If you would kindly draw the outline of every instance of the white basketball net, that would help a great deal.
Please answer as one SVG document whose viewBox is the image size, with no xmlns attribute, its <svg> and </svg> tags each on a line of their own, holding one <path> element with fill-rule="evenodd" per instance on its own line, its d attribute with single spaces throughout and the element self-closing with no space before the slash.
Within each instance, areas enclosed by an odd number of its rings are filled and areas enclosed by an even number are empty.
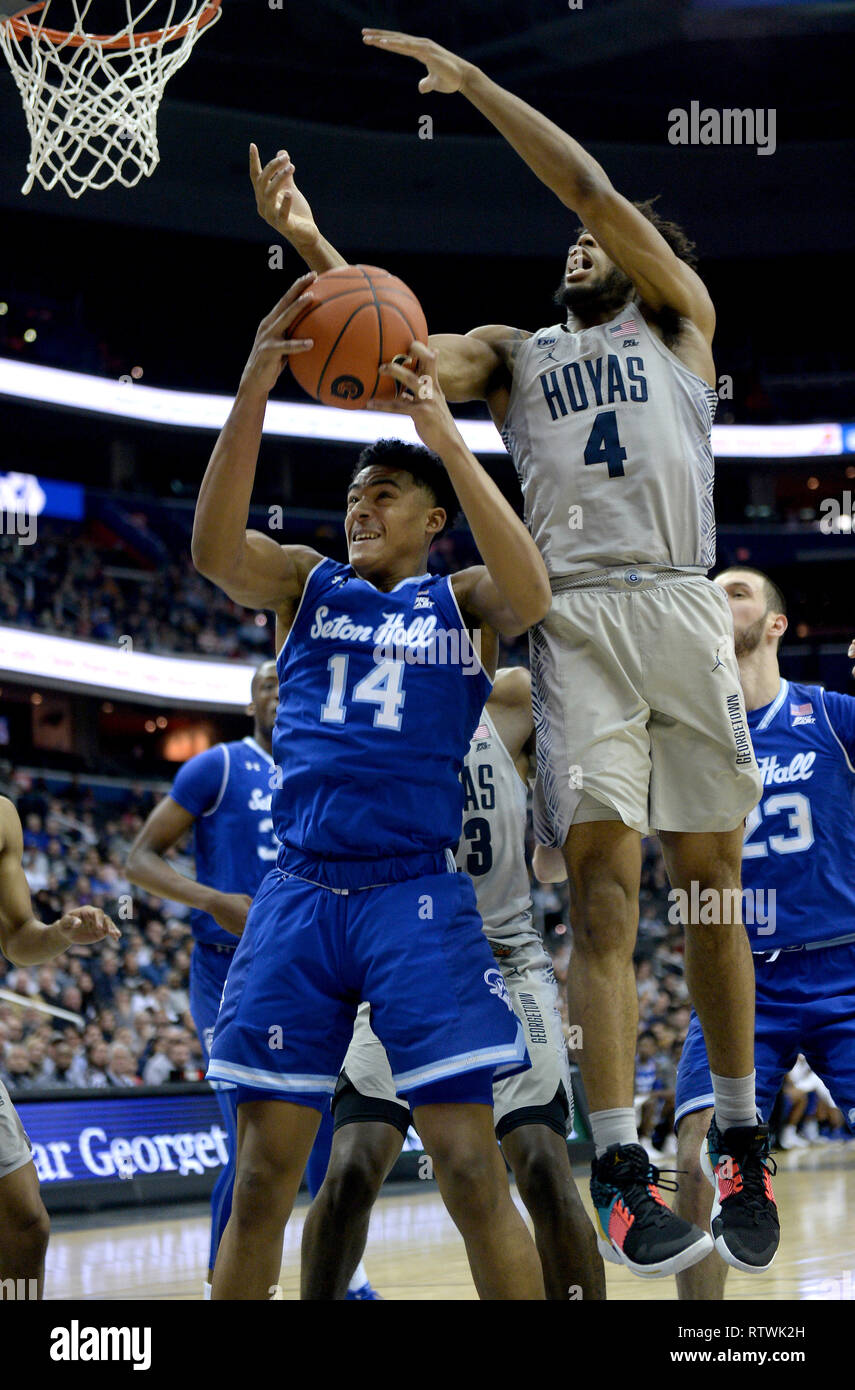
<svg viewBox="0 0 855 1390">
<path fill-rule="evenodd" d="M 175 16 L 179 0 L 171 0 L 164 27 L 144 37 L 139 23 L 158 1 L 151 0 L 134 16 L 131 0 L 125 0 L 128 24 L 110 36 L 87 34 L 84 23 L 93 0 L 72 0 L 75 20 L 73 29 L 51 36 L 47 32 L 50 0 L 39 11 L 14 18 L 24 32 L 16 33 L 11 20 L 0 21 L 0 41 L 24 103 L 32 148 L 22 192 L 28 194 L 37 180 L 48 191 L 58 183 L 76 200 L 87 189 L 101 189 L 115 181 L 129 188 L 153 172 L 159 161 L 156 126 L 159 105 L 168 79 L 187 61 L 202 29 L 219 19 L 221 11 L 208 0 L 189 0 L 189 8 Z M 124 39 L 128 46 L 113 46 Z"/>
</svg>

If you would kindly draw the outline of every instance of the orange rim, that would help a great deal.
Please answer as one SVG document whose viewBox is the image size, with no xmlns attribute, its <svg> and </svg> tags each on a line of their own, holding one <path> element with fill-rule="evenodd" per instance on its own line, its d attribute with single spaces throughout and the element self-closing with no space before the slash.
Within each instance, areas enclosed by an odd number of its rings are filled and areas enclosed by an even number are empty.
<svg viewBox="0 0 855 1390">
<path fill-rule="evenodd" d="M 23 9 L 5 21 L 18 38 L 46 39 L 55 46 L 82 46 L 88 42 L 96 42 L 106 49 L 126 49 L 144 44 L 152 44 L 164 39 L 168 42 L 184 37 L 194 23 L 200 29 L 210 23 L 220 8 L 221 0 L 212 0 L 206 5 L 198 19 L 168 28 L 120 37 L 96 34 L 75 34 L 50 28 L 35 28 L 23 18 L 45 8 L 46 0 L 40 2 Z"/>
</svg>

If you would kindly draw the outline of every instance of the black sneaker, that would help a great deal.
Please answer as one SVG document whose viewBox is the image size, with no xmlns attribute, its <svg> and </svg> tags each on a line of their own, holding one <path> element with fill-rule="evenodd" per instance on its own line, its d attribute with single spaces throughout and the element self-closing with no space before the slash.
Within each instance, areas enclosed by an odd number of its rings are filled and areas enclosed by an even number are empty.
<svg viewBox="0 0 855 1390">
<path fill-rule="evenodd" d="M 747 1272 L 765 1271 L 772 1264 L 780 1238 L 779 1220 L 771 1180 L 776 1168 L 774 1160 L 769 1157 L 769 1130 L 766 1124 L 730 1128 L 721 1134 L 713 1118 L 701 1151 L 701 1165 L 715 1192 L 711 1216 L 711 1230 L 717 1251 L 729 1265 Z"/>
<path fill-rule="evenodd" d="M 675 1274 L 693 1265 L 713 1250 L 713 1243 L 709 1235 L 675 1215 L 665 1203 L 658 1190 L 659 1173 L 640 1144 L 611 1145 L 602 1157 L 592 1162 L 591 1193 L 598 1221 L 598 1247 L 603 1257 L 613 1263 L 624 1265 L 641 1278 L 655 1278 Z M 676 1182 L 662 1185 L 676 1191 Z"/>
</svg>

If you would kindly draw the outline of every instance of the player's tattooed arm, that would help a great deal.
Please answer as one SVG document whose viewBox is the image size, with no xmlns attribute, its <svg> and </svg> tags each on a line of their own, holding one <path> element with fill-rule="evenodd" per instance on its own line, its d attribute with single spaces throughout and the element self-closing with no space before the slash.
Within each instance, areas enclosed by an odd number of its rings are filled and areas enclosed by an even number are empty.
<svg viewBox="0 0 855 1390">
<path fill-rule="evenodd" d="M 577 141 L 536 110 L 488 78 L 483 71 L 425 38 L 379 30 L 363 30 L 363 39 L 369 45 L 414 58 L 425 65 L 429 74 L 419 83 L 419 91 L 460 92 L 489 120 L 546 186 L 579 217 L 612 261 L 630 277 L 652 312 L 669 309 L 695 326 L 710 345 L 716 321 L 712 303 L 700 277 L 672 251 L 662 236 L 632 204 L 615 190 L 602 167 Z"/>
<path fill-rule="evenodd" d="M 504 325 L 486 325 L 472 330 L 465 335 L 453 334 L 430 335 L 429 345 L 439 353 L 438 372 L 440 386 L 447 399 L 454 402 L 481 400 L 486 401 L 497 429 L 502 427 L 509 403 L 515 359 L 521 343 L 531 335 L 525 331 Z"/>
<path fill-rule="evenodd" d="M 250 144 L 250 177 L 255 194 L 258 212 L 269 225 L 291 244 L 309 267 L 318 273 L 347 264 L 345 258 L 321 235 L 308 202 L 294 182 L 295 167 L 287 151 L 281 149 L 274 158 L 262 167 L 257 146 Z"/>
<path fill-rule="evenodd" d="M 310 285 L 314 278 L 312 272 L 296 282 L 261 323 L 233 405 L 214 448 L 199 492 L 194 519 L 191 552 L 195 567 L 235 601 L 253 609 L 274 610 L 281 622 L 287 627 L 310 571 L 322 557 L 309 547 L 282 545 L 260 532 L 246 530 L 268 395 L 278 378 L 290 354 L 306 350 L 312 341 L 284 337 L 292 321 L 311 299 Z"/>
<path fill-rule="evenodd" d="M 125 870 L 130 882 L 165 900 L 180 902 L 208 913 L 226 930 L 238 935 L 242 934 L 252 899 L 246 894 L 221 892 L 181 873 L 170 864 L 165 856 L 172 847 L 177 844 L 195 822 L 196 817 L 168 795 L 151 812 L 130 849 Z"/>
<path fill-rule="evenodd" d="M 42 964 L 61 954 L 73 944 L 93 944 L 107 937 L 114 941 L 120 940 L 120 932 L 105 912 L 92 906 L 77 907 L 67 912 L 55 923 L 48 925 L 34 917 L 29 887 L 23 868 L 23 832 L 17 812 L 11 801 L 0 796 L 0 948 L 5 956 L 16 965 L 23 966 Z"/>
</svg>

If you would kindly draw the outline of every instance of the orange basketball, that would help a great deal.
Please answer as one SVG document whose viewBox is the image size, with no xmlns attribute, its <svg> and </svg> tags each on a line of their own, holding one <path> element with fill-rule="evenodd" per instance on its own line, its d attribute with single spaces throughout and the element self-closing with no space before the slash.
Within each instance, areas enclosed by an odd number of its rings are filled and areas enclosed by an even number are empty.
<svg viewBox="0 0 855 1390">
<path fill-rule="evenodd" d="M 395 393 L 395 380 L 379 374 L 379 367 L 400 354 L 408 354 L 412 341 L 427 342 L 427 326 L 420 304 L 406 284 L 383 269 L 365 265 L 348 265 L 322 273 L 310 288 L 314 300 L 289 328 L 287 337 L 312 338 L 313 349 L 288 358 L 292 373 L 304 390 L 321 403 L 348 409 L 364 409 L 371 400 L 391 399 Z"/>
</svg>

